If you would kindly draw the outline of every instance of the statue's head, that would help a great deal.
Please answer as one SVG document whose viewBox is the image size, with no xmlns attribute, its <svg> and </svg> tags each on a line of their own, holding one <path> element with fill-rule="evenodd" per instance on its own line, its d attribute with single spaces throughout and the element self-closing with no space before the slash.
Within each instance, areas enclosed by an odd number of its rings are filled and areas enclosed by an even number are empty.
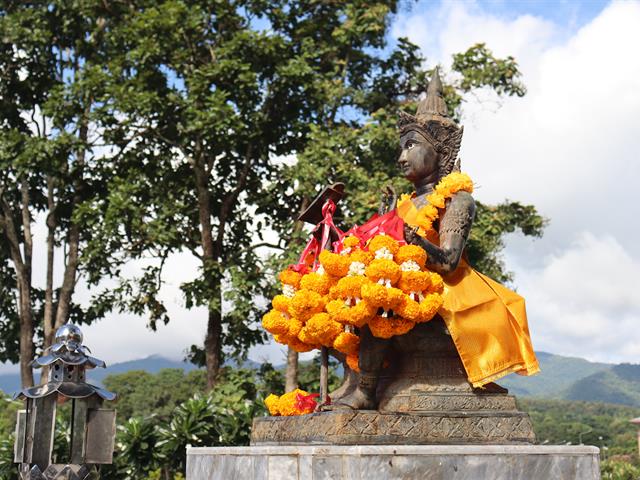
<svg viewBox="0 0 640 480">
<path fill-rule="evenodd" d="M 426 97 L 420 102 L 415 116 L 401 111 L 398 122 L 400 133 L 400 144 L 402 151 L 399 161 L 400 166 L 406 178 L 414 183 L 424 178 L 433 177 L 437 179 L 459 169 L 457 158 L 463 131 L 449 116 L 442 92 L 442 85 L 437 68 L 427 89 Z"/>
</svg>

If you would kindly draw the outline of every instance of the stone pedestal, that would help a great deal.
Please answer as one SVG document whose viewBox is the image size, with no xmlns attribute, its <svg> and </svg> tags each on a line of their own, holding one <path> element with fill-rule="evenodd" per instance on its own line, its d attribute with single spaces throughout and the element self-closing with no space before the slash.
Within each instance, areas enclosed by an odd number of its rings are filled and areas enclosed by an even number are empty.
<svg viewBox="0 0 640 480">
<path fill-rule="evenodd" d="M 397 446 L 287 446 L 192 448 L 187 449 L 187 480 L 407 480 L 411 479 L 436 480 L 600 480 L 599 465 L 599 451 L 596 447 L 582 446 L 486 445 L 426 445 Z"/>
<path fill-rule="evenodd" d="M 379 445 L 444 444 L 527 444 L 536 441 L 528 414 L 514 410 L 510 411 L 465 410 L 447 411 L 427 411 L 419 413 L 387 413 L 375 411 L 345 411 L 323 412 L 301 416 L 285 417 L 262 417 L 254 419 L 251 438 L 251 445 Z"/>
<path fill-rule="evenodd" d="M 251 436 L 251 445 L 307 445 L 311 444 L 340 445 L 509 444 L 535 444 L 535 436 L 529 416 L 517 409 L 515 398 L 495 383 L 484 389 L 475 389 L 469 383 L 463 366 L 454 344 L 441 319 L 435 319 L 430 322 L 416 326 L 410 333 L 393 339 L 389 353 L 389 365 L 380 376 L 377 390 L 378 410 L 365 411 L 337 410 L 293 417 L 263 417 L 254 419 Z"/>
</svg>

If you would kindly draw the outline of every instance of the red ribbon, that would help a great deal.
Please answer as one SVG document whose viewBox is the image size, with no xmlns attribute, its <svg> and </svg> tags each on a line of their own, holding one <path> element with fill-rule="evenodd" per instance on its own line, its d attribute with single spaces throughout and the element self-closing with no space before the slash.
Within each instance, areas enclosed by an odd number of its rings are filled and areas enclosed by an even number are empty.
<svg viewBox="0 0 640 480">
<path fill-rule="evenodd" d="M 383 215 L 374 214 L 367 222 L 360 226 L 353 227 L 346 235 L 352 234 L 359 238 L 361 243 L 365 243 L 373 237 L 380 234 L 388 235 L 402 244 L 405 244 L 404 235 L 404 222 L 397 214 L 395 209 Z"/>
<path fill-rule="evenodd" d="M 322 207 L 322 212 L 323 218 L 314 228 L 311 233 L 311 237 L 301 254 L 297 264 L 290 267 L 299 273 L 304 274 L 311 270 L 316 270 L 318 261 L 318 257 L 329 241 L 332 230 L 338 238 L 339 243 L 344 236 L 344 232 L 337 228 L 333 221 L 333 215 L 336 209 L 335 203 L 329 198 Z"/>
<path fill-rule="evenodd" d="M 310 412 L 314 411 L 318 403 L 316 399 L 320 397 L 318 393 L 313 393 L 308 395 L 304 395 L 299 393 L 296 396 L 296 400 L 295 405 L 298 410 L 304 412 Z M 324 405 L 328 405 L 332 403 L 328 395 L 327 400 Z"/>
</svg>

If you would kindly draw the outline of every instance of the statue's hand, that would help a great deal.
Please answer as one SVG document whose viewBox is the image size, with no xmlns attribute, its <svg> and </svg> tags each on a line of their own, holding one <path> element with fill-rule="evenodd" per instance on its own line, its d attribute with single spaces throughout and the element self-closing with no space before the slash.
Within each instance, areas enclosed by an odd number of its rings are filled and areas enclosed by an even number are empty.
<svg viewBox="0 0 640 480">
<path fill-rule="evenodd" d="M 404 235 L 405 241 L 409 244 L 419 244 L 418 239 L 422 238 L 418 235 L 419 226 L 414 228 L 406 224 L 404 226 Z"/>
<path fill-rule="evenodd" d="M 389 184 L 382 188 L 381 193 L 381 197 L 380 204 L 378 212 L 381 215 L 388 212 L 394 208 L 397 201 L 397 195 L 392 185 Z"/>
</svg>

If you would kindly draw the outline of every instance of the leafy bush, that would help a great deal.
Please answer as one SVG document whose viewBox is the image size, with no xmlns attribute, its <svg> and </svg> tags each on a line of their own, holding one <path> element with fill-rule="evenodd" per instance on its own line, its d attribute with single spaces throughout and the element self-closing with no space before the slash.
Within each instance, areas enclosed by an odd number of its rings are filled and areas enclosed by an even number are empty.
<svg viewBox="0 0 640 480">
<path fill-rule="evenodd" d="M 640 479 L 640 466 L 628 462 L 623 460 L 611 459 L 609 460 L 601 461 L 601 476 L 602 480 L 636 480 Z"/>
</svg>

